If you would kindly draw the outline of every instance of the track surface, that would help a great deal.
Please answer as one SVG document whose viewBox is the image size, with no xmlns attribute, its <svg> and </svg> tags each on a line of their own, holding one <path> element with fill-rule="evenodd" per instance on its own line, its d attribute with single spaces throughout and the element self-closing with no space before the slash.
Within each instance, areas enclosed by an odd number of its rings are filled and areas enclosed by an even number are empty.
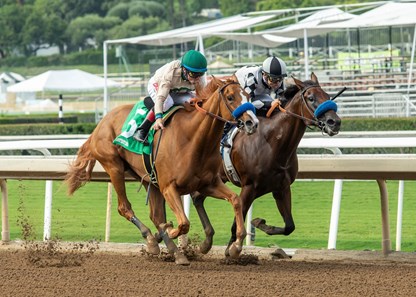
<svg viewBox="0 0 416 297">
<path fill-rule="evenodd" d="M 272 250 L 245 249 L 243 257 L 250 260 L 237 263 L 226 261 L 222 255 L 223 247 L 217 247 L 208 255 L 192 260 L 190 266 L 179 266 L 169 261 L 169 257 L 150 257 L 143 254 L 142 248 L 136 245 L 82 244 L 68 244 L 64 247 L 59 243 L 46 246 L 35 244 L 23 248 L 21 244 L 0 245 L 0 288 L 1 296 L 189 296 L 357 296 L 416 296 L 416 253 L 394 253 L 384 258 L 380 252 L 354 252 L 297 250 L 291 259 L 275 259 L 269 255 Z"/>
</svg>

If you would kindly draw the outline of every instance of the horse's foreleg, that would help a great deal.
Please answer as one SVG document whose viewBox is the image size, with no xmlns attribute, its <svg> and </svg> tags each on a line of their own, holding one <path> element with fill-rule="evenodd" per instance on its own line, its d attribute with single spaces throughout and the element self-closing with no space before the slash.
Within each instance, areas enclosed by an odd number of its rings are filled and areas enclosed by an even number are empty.
<svg viewBox="0 0 416 297">
<path fill-rule="evenodd" d="M 285 225 L 284 227 L 279 227 L 267 225 L 265 219 L 257 218 L 252 220 L 252 224 L 257 228 L 269 235 L 289 235 L 295 230 L 295 226 L 291 210 L 291 192 L 290 187 L 288 187 L 280 193 L 273 192 L 273 196 L 275 200 L 276 205 L 284 221 Z"/>
<path fill-rule="evenodd" d="M 167 187 L 163 190 L 163 195 L 165 199 L 175 216 L 177 220 L 178 224 L 178 228 L 173 228 L 172 226 L 168 226 L 165 231 L 166 231 L 170 238 L 174 239 L 183 234 L 189 233 L 190 223 L 188 219 L 185 214 L 181 198 L 178 192 L 175 187 L 171 185 Z"/>
<path fill-rule="evenodd" d="M 242 211 L 244 222 L 246 218 L 246 216 L 251 205 L 255 199 L 256 198 L 254 192 L 253 187 L 250 185 L 244 185 L 240 193 L 240 198 L 242 209 Z M 233 224 L 231 228 L 231 237 L 225 252 L 225 256 L 229 256 L 229 248 L 236 239 L 236 222 L 234 218 Z"/>
<path fill-rule="evenodd" d="M 126 192 L 125 184 L 124 171 L 122 168 L 117 168 L 117 166 L 113 164 L 108 165 L 102 164 L 107 173 L 109 173 L 111 181 L 117 194 L 118 200 L 118 211 L 120 215 L 124 217 L 135 225 L 140 231 L 143 237 L 147 242 L 147 252 L 153 254 L 159 254 L 159 248 L 156 240 L 152 234 L 149 228 L 142 223 L 136 216 L 127 197 Z"/>
<path fill-rule="evenodd" d="M 191 194 L 191 195 L 193 202 L 195 208 L 197 212 L 204 230 L 205 234 L 205 239 L 200 245 L 200 252 L 204 254 L 207 254 L 212 247 L 213 243 L 213 237 L 215 233 L 215 232 L 204 207 L 204 203 L 206 196 L 203 195 L 198 192 L 195 192 Z"/>
<path fill-rule="evenodd" d="M 184 254 L 178 249 L 176 245 L 166 232 L 167 229 L 172 227 L 171 223 L 166 223 L 165 199 L 157 188 L 152 185 L 150 189 L 149 202 L 150 218 L 158 230 L 156 237 L 160 243 L 161 239 L 164 241 L 169 253 L 175 255 L 175 263 L 181 265 L 189 265 L 190 263 Z"/>
<path fill-rule="evenodd" d="M 209 187 L 204 190 L 203 194 L 212 197 L 225 199 L 231 203 L 234 210 L 236 229 L 236 239 L 229 247 L 228 252 L 231 257 L 236 258 L 238 257 L 242 250 L 243 241 L 247 234 L 244 226 L 244 222 L 240 200 L 239 196 L 236 194 L 223 183 L 219 177 L 218 177 L 215 183 L 214 183 Z"/>
</svg>

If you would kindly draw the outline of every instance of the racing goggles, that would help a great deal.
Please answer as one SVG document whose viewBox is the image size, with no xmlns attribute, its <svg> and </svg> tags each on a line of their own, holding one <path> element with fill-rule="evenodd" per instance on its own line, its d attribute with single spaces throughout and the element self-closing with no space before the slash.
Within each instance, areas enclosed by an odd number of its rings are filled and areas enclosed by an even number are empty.
<svg viewBox="0 0 416 297">
<path fill-rule="evenodd" d="M 197 72 L 187 71 L 187 73 L 191 79 L 192 78 L 195 79 L 200 77 L 204 75 L 204 72 Z"/>
<path fill-rule="evenodd" d="M 279 76 L 273 76 L 269 74 L 265 73 L 264 73 L 266 80 L 270 81 L 268 82 L 276 83 L 281 82 L 283 81 L 283 77 Z"/>
</svg>

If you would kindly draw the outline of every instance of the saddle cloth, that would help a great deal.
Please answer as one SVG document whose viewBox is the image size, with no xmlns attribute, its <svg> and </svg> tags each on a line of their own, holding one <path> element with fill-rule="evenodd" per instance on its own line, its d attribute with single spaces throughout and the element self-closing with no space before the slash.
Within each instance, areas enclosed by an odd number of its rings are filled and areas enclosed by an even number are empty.
<svg viewBox="0 0 416 297">
<path fill-rule="evenodd" d="M 155 130 L 151 129 L 149 131 L 148 137 L 147 139 L 149 144 L 148 145 L 138 141 L 133 138 L 134 133 L 144 120 L 149 110 L 145 105 L 144 101 L 138 101 L 134 106 L 129 114 L 126 119 L 121 130 L 121 133 L 114 139 L 113 144 L 119 145 L 128 150 L 134 153 L 141 154 L 151 154 L 151 145 L 153 142 Z M 175 105 L 163 114 L 163 121 L 166 126 L 167 122 L 167 119 L 178 110 L 184 108 L 183 106 L 179 105 Z"/>
<path fill-rule="evenodd" d="M 153 184 L 158 187 L 157 181 L 156 170 L 153 165 L 154 157 L 152 150 L 152 145 L 155 131 L 150 128 L 147 139 L 149 144 L 145 144 L 136 140 L 132 137 L 137 128 L 144 120 L 149 110 L 145 105 L 144 101 L 139 101 L 134 106 L 124 122 L 120 135 L 118 135 L 114 140 L 112 144 L 119 145 L 127 150 L 137 154 L 143 155 L 143 162 Z M 176 105 L 168 110 L 163 116 L 163 121 L 166 126 L 167 123 L 167 119 L 178 110 L 185 107 Z"/>
</svg>

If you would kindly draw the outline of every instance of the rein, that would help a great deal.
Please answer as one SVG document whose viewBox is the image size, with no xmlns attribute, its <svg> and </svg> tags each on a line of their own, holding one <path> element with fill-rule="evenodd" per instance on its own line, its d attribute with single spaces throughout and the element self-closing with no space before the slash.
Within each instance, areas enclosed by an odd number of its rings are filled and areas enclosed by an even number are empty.
<svg viewBox="0 0 416 297">
<path fill-rule="evenodd" d="M 231 121 L 227 120 L 220 116 L 206 110 L 201 107 L 200 105 L 203 101 L 201 99 L 193 98 L 190 101 L 191 105 L 195 107 L 198 111 L 203 113 L 214 118 L 223 122 L 228 123 L 234 125 L 238 123 L 237 121 Z M 218 91 L 219 97 L 225 104 L 228 110 L 233 116 L 235 118 L 233 114 L 233 112 L 227 103 L 223 96 L 223 90 L 230 85 L 235 84 L 240 84 L 237 82 L 231 82 L 227 84 L 226 84 L 220 88 L 219 89 Z"/>
<path fill-rule="evenodd" d="M 303 120 L 306 126 L 310 126 L 306 122 L 308 121 L 322 129 L 322 123 L 318 119 L 320 116 L 329 110 L 337 111 L 337 105 L 332 101 L 344 92 L 346 88 L 342 90 L 335 96 L 330 100 L 326 101 L 322 103 L 313 111 L 308 105 L 304 96 L 304 93 L 308 90 L 312 88 L 317 88 L 321 86 L 312 85 L 305 88 L 301 90 L 301 98 L 303 103 L 306 107 L 309 113 L 312 117 L 312 119 L 307 118 L 301 115 L 288 111 L 281 106 L 280 100 L 276 100 L 271 103 L 273 104 L 265 116 L 270 117 L 275 108 L 278 107 L 280 111 L 302 120 Z"/>
<path fill-rule="evenodd" d="M 317 86 L 310 86 L 308 87 L 307 87 L 301 91 L 301 96 L 302 102 L 304 102 L 309 112 L 313 117 L 313 119 L 311 119 L 307 118 L 302 115 L 299 115 L 295 113 L 288 111 L 281 106 L 281 104 L 280 100 L 274 100 L 269 110 L 266 115 L 266 117 L 270 117 L 273 111 L 278 107 L 280 111 L 297 118 L 303 120 L 304 122 L 308 121 L 311 122 L 316 125 L 319 126 L 319 122 L 314 115 L 314 114 L 306 103 L 305 101 L 304 94 L 307 90 L 314 87 L 319 87 Z"/>
</svg>

